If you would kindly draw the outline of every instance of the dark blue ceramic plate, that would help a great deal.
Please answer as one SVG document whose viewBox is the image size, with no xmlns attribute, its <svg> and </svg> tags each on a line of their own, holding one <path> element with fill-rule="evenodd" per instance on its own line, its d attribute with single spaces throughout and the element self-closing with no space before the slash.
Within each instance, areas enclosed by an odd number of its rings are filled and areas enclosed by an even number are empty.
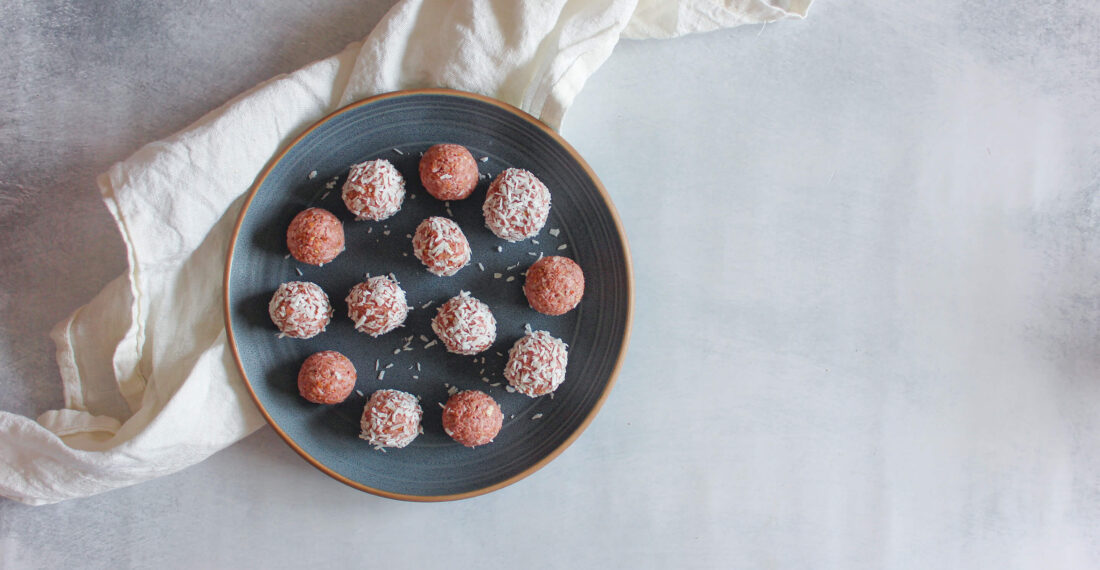
<svg viewBox="0 0 1100 570">
<path fill-rule="evenodd" d="M 501 102 L 447 89 L 388 93 L 343 108 L 311 127 L 271 161 L 248 195 L 233 237 L 227 266 L 225 306 L 230 343 L 239 367 L 259 408 L 283 439 L 314 466 L 343 482 L 370 493 L 406 500 L 451 500 L 482 494 L 517 481 L 550 461 L 574 440 L 595 415 L 609 391 L 624 354 L 631 321 L 633 276 L 623 231 L 607 195 L 592 170 L 560 136 L 530 116 Z M 509 166 L 533 171 L 552 191 L 552 209 L 548 223 L 536 238 L 511 245 L 485 229 L 480 208 L 490 179 Z M 567 378 L 553 396 L 534 399 L 508 391 L 502 374 L 508 348 L 523 335 L 525 325 L 550 331 L 571 346 Z M 464 289 L 489 304 L 498 321 L 498 337 L 491 349 L 475 357 L 450 354 L 438 343 L 428 349 L 423 339 L 435 340 L 429 324 L 439 304 Z M 405 176 L 408 193 L 402 210 L 385 222 L 356 222 L 343 205 L 339 192 L 351 164 L 375 158 L 389 159 Z M 368 395 L 382 387 L 409 391 L 422 399 L 424 433 L 407 448 L 378 451 L 358 437 L 360 416 Z M 394 274 L 407 292 L 412 310 L 404 327 L 376 339 L 356 332 L 346 314 L 345 295 L 366 274 Z M 546 317 L 529 308 L 521 290 L 524 272 L 540 253 L 572 257 L 585 270 L 586 294 L 577 309 L 560 317 Z M 281 282 L 304 279 L 319 284 L 330 296 L 336 313 L 326 332 L 307 340 L 280 338 L 266 311 L 269 299 Z M 442 432 L 441 407 L 451 387 L 488 391 L 504 409 L 504 426 L 493 444 L 471 449 L 457 445 Z M 471 198 L 447 205 L 424 192 L 416 172 L 420 153 L 441 141 L 469 147 L 484 175 Z M 429 274 L 412 255 L 410 235 L 421 220 L 432 215 L 451 216 L 464 229 L 473 250 L 473 262 L 454 276 L 443 278 Z M 326 207 L 344 222 L 347 250 L 325 267 L 303 265 L 287 255 L 285 231 L 294 214 L 310 206 Z M 338 350 L 350 358 L 358 370 L 357 392 L 341 405 L 325 406 L 308 403 L 297 394 L 296 373 L 306 356 L 321 350 Z"/>
</svg>

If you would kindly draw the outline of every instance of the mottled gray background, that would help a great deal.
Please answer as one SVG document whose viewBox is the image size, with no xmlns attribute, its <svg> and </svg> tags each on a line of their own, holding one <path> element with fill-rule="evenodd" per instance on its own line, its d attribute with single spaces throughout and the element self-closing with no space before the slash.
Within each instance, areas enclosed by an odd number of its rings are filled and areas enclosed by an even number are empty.
<svg viewBox="0 0 1100 570">
<path fill-rule="evenodd" d="M 603 178 L 623 218 L 635 257 L 638 307 L 631 349 L 618 384 L 591 428 L 558 459 L 519 484 L 474 500 L 438 505 L 401 504 L 356 492 L 314 471 L 266 428 L 207 461 L 169 477 L 90 498 L 35 509 L 0 499 L 0 565 L 7 567 L 102 567 L 347 566 L 921 568 L 1096 568 L 1100 562 L 1100 153 L 1100 6 L 1092 1 L 853 1 L 817 3 L 808 20 L 756 26 L 664 42 L 625 42 L 592 78 L 565 119 L 563 132 Z M 34 415 L 61 403 L 49 329 L 123 270 L 124 251 L 96 189 L 94 176 L 141 145 L 174 132 L 257 82 L 333 53 L 366 34 L 390 4 L 327 0 L 140 3 L 63 1 L 0 3 L 0 257 L 0 409 Z"/>
</svg>

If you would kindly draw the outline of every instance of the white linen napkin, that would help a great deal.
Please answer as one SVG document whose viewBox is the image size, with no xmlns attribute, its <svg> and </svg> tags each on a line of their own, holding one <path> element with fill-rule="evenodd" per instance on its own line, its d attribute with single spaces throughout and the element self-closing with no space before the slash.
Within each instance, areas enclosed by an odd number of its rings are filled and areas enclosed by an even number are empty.
<svg viewBox="0 0 1100 570">
<path fill-rule="evenodd" d="M 102 193 L 127 245 L 129 270 L 52 331 L 64 385 L 65 408 L 44 413 L 36 420 L 0 411 L 0 495 L 30 504 L 45 504 L 94 494 L 165 475 L 196 463 L 248 435 L 264 423 L 237 372 L 226 342 L 221 305 L 223 271 L 228 241 L 244 195 L 271 157 L 306 127 L 342 105 L 379 93 L 418 87 L 448 87 L 492 96 L 520 107 L 556 129 L 585 80 L 605 61 L 620 38 L 662 38 L 805 15 L 812 0 L 559 0 L 545 2 L 406 0 L 393 8 L 364 41 L 291 74 L 277 77 L 239 96 L 168 139 L 149 144 L 98 178 Z"/>
</svg>

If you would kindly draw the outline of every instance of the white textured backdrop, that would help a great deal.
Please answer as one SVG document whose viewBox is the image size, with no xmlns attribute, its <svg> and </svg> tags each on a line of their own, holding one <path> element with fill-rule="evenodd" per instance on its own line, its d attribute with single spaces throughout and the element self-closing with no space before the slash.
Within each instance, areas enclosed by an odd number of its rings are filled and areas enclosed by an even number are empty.
<svg viewBox="0 0 1100 570">
<path fill-rule="evenodd" d="M 177 476 L 83 500 L 35 509 L 0 500 L 0 565 L 8 567 L 79 565 L 168 567 L 319 564 L 421 567 L 430 565 L 817 568 L 1094 568 L 1100 564 L 1100 203 L 1100 7 L 1089 1 L 852 2 L 815 4 L 810 19 L 661 42 L 625 42 L 590 81 L 565 119 L 563 133 L 593 165 L 616 201 L 631 240 L 637 279 L 636 321 L 630 354 L 615 390 L 589 430 L 556 461 L 517 485 L 474 500 L 438 505 L 401 504 L 355 492 L 313 470 L 267 429 Z M 0 98 L 0 237 L 0 408 L 34 415 L 60 403 L 58 379 L 46 330 L 123 269 L 123 251 L 94 185 L 94 175 L 147 141 L 167 135 L 260 80 L 324 56 L 365 35 L 386 7 L 337 0 L 210 3 L 186 0 L 159 7 L 61 0 L 0 6 Z"/>
</svg>

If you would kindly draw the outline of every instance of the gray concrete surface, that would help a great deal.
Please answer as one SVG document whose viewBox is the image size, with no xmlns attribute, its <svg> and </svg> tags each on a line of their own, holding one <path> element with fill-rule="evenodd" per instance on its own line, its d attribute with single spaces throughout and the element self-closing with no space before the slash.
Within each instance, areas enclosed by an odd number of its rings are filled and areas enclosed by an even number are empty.
<svg viewBox="0 0 1100 570">
<path fill-rule="evenodd" d="M 615 389 L 589 429 L 562 456 L 520 483 L 471 501 L 432 505 L 400 503 L 362 494 L 326 477 L 301 460 L 268 428 L 179 474 L 90 498 L 35 509 L 0 499 L 0 567 L 267 567 L 728 568 L 1097 568 L 1100 554 L 1100 191 L 1100 9 L 1092 0 L 933 2 L 851 0 L 815 4 L 810 19 L 661 42 L 624 42 L 589 82 L 566 117 L 563 131 L 609 187 L 631 240 L 637 280 L 637 309 L 631 350 Z M 95 188 L 95 175 L 149 141 L 171 134 L 255 83 L 330 54 L 366 34 L 388 5 L 341 0 L 138 3 L 61 1 L 0 3 L 0 304 L 0 409 L 35 415 L 61 401 L 48 329 L 123 270 L 123 249 Z"/>
</svg>

